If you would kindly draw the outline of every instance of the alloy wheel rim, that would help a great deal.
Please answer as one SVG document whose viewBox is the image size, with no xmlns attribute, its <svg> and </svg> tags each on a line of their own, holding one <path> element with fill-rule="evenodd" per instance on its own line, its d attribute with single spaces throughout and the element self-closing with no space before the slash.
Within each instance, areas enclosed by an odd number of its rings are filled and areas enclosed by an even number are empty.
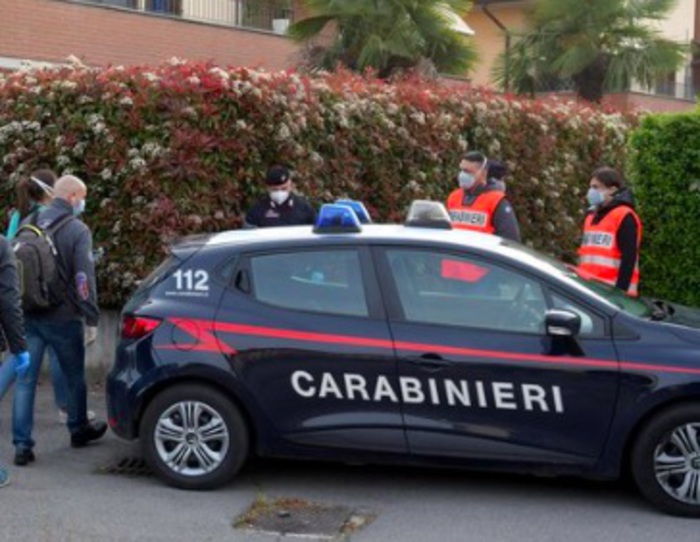
<svg viewBox="0 0 700 542">
<path fill-rule="evenodd" d="M 180 475 L 194 477 L 205 475 L 217 469 L 225 459 L 230 445 L 230 435 L 223 417 L 209 405 L 198 401 L 185 401 L 176 403 L 163 412 L 157 421 L 153 437 L 159 458 L 169 469 Z"/>
<path fill-rule="evenodd" d="M 678 427 L 671 431 L 656 448 L 654 455 L 654 468 L 656 480 L 668 495 L 681 502 L 693 505 L 700 505 L 700 423 L 689 423 Z"/>
</svg>

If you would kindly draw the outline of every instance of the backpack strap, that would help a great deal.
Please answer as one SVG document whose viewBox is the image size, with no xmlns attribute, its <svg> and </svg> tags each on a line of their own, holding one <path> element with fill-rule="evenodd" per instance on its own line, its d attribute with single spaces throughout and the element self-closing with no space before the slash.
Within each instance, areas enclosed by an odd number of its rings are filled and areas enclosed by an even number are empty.
<svg viewBox="0 0 700 542">
<path fill-rule="evenodd" d="M 48 234 L 55 235 L 63 226 L 75 218 L 71 213 L 63 217 L 60 217 L 50 224 L 42 230 Z"/>
</svg>

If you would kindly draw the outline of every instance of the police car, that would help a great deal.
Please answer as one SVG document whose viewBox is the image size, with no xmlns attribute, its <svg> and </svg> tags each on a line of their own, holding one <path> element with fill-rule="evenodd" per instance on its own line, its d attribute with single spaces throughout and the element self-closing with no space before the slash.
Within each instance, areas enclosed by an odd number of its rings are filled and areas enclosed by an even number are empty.
<svg viewBox="0 0 700 542">
<path fill-rule="evenodd" d="M 321 209 L 317 226 L 228 232 L 188 238 L 172 247 L 170 256 L 146 279 L 124 309 L 115 362 L 108 378 L 108 411 L 111 428 L 124 439 L 140 439 L 145 459 L 164 481 L 180 488 L 205 489 L 228 483 L 250 455 L 420 464 L 575 475 L 607 480 L 630 470 L 642 493 L 665 512 L 700 517 L 700 319 L 694 310 L 625 296 L 523 246 L 497 237 L 449 229 L 449 220 L 443 207 L 419 202 L 405 225 L 370 225 L 361 205 L 330 205 Z"/>
</svg>

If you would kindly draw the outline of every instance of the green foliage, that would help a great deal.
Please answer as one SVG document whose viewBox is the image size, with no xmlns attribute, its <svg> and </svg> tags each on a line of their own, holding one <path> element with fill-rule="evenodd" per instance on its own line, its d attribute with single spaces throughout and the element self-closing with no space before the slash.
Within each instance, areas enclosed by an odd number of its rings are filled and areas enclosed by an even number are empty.
<svg viewBox="0 0 700 542">
<path fill-rule="evenodd" d="M 509 56 L 501 55 L 494 69 L 494 78 L 502 84 L 505 80 L 507 71 L 514 92 L 529 93 L 540 90 L 548 90 L 553 83 L 571 81 L 582 99 L 599 103 L 605 91 L 627 89 L 634 80 L 650 88 L 663 75 L 676 71 L 683 61 L 689 47 L 662 37 L 659 31 L 654 29 L 653 22 L 665 19 L 677 0 L 538 0 L 528 15 L 529 32 L 517 36 Z"/>
<path fill-rule="evenodd" d="M 277 73 L 176 62 L 155 68 L 61 69 L 13 73 L 0 80 L 0 211 L 3 217 L 15 200 L 13 189 L 18 180 L 37 167 L 51 167 L 61 174 L 73 171 L 88 183 L 88 209 L 84 217 L 107 256 L 97 265 L 100 302 L 117 307 L 164 255 L 169 242 L 181 235 L 239 228 L 246 209 L 261 194 L 263 173 L 271 163 L 288 163 L 295 172 L 298 189 L 317 205 L 345 196 L 364 201 L 376 222 L 402 222 L 413 199 L 445 200 L 455 186 L 460 157 L 469 147 L 505 160 L 512 172 L 507 186 L 528 245 L 573 261 L 583 219 L 584 199 L 590 172 L 600 164 L 623 167 L 627 132 L 635 119 L 562 102 L 508 99 L 461 87 L 443 86 L 414 79 L 390 84 L 344 72 L 313 78 L 283 72 Z"/>
<path fill-rule="evenodd" d="M 645 294 L 667 299 L 694 306 L 700 306 L 700 191 L 700 112 L 684 114 L 647 116 L 631 137 L 630 175 L 644 228 L 644 234 L 641 255 L 641 279 Z"/>
<path fill-rule="evenodd" d="M 325 37 L 322 41 L 330 41 L 329 45 L 319 45 L 320 52 L 310 62 L 313 68 L 332 70 L 339 64 L 356 71 L 363 72 L 368 69 L 374 69 L 383 79 L 399 71 L 414 68 L 424 61 L 429 61 L 438 72 L 465 75 L 477 59 L 475 49 L 468 38 L 452 29 L 452 21 L 447 9 L 461 17 L 471 9 L 471 0 L 304 0 L 311 16 L 292 25 L 288 34 L 297 41 L 307 43 L 313 41 L 325 32 L 333 35 Z"/>
</svg>

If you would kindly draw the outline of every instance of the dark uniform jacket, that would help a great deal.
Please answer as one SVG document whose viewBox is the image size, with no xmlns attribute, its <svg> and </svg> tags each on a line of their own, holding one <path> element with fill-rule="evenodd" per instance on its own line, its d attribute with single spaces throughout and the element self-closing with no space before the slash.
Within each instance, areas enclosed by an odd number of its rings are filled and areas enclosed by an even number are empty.
<svg viewBox="0 0 700 542">
<path fill-rule="evenodd" d="M 88 227 L 76 217 L 64 225 L 56 232 L 53 239 L 58 253 L 58 264 L 65 284 L 65 294 L 60 304 L 51 310 L 31 315 L 31 320 L 39 322 L 65 322 L 83 318 L 88 326 L 98 326 L 99 310 L 97 303 L 95 274 L 92 245 L 92 235 Z M 41 210 L 36 217 L 36 223 L 40 228 L 45 229 L 73 212 L 71 205 L 65 200 L 56 197 L 47 208 Z M 24 222 L 33 218 L 29 216 Z"/>
<path fill-rule="evenodd" d="M 0 234 L 0 350 L 5 350 L 8 344 L 11 352 L 15 354 L 25 351 L 27 347 L 24 335 L 24 325 L 20 299 L 19 282 L 14 256 L 9 242 Z"/>
<path fill-rule="evenodd" d="M 274 203 L 267 195 L 256 202 L 249 210 L 245 218 L 245 225 L 256 227 L 269 227 L 299 225 L 313 225 L 316 220 L 316 212 L 306 199 L 296 194 L 292 193 L 288 199 L 281 204 Z"/>
</svg>

